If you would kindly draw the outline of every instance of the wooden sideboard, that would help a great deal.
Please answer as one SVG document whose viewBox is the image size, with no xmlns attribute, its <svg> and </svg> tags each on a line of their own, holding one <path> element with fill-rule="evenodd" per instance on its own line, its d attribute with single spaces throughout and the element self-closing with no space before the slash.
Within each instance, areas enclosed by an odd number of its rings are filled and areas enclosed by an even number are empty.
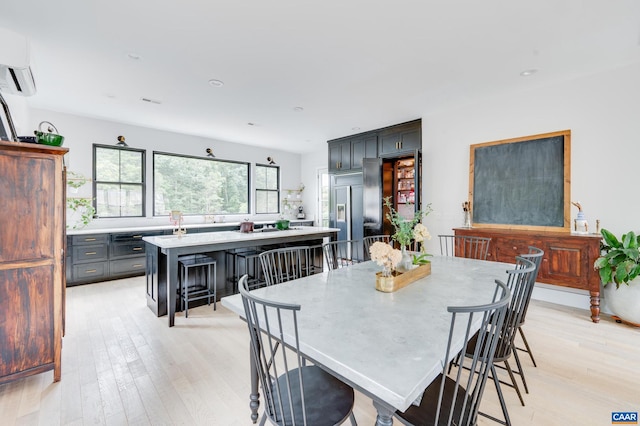
<svg viewBox="0 0 640 426">
<path fill-rule="evenodd" d="M 61 357 L 64 315 L 65 277 L 64 273 L 65 221 L 65 190 L 63 166 L 63 156 L 68 150 L 64 148 L 33 144 L 0 141 L 0 198 L 3 208 L 0 231 L 0 384 L 53 369 L 53 381 L 61 380 Z"/>
<path fill-rule="evenodd" d="M 593 322 L 599 322 L 600 316 L 600 280 L 598 272 L 594 269 L 593 265 L 600 253 L 600 246 L 601 236 L 597 234 L 581 235 L 558 231 L 537 231 L 484 228 L 454 228 L 455 235 L 463 235 L 485 237 L 491 237 L 488 260 L 513 263 L 515 256 L 528 252 L 528 246 L 536 246 L 545 252 L 538 276 L 537 282 L 578 289 L 588 290 L 590 295 L 591 318 Z"/>
</svg>

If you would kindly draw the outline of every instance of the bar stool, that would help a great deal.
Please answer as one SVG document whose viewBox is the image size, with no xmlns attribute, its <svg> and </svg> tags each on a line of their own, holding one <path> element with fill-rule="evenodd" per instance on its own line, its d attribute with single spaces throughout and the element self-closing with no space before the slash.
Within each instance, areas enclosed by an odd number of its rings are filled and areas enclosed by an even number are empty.
<svg viewBox="0 0 640 426">
<path fill-rule="evenodd" d="M 214 312 L 216 309 L 216 271 L 217 263 L 215 259 L 205 255 L 197 255 L 194 257 L 186 257 L 178 261 L 181 270 L 180 287 L 181 308 L 185 311 L 185 317 L 188 317 L 188 312 L 189 302 L 206 299 L 209 306 L 213 297 Z M 191 269 L 195 269 L 194 283 L 189 283 L 189 274 Z M 198 283 L 198 271 L 200 272 L 202 280 Z"/>
<path fill-rule="evenodd" d="M 227 282 L 232 283 L 233 287 L 233 292 L 237 293 L 237 283 L 240 277 L 244 275 L 248 275 L 248 284 L 251 289 L 259 287 L 264 284 L 266 284 L 259 261 L 259 254 L 264 251 L 262 247 L 254 247 L 252 248 L 245 248 L 226 251 Z M 229 268 L 229 261 L 232 262 Z"/>
<path fill-rule="evenodd" d="M 250 289 L 257 288 L 266 283 L 263 277 L 262 270 L 259 261 L 259 256 L 262 250 L 258 249 L 259 250 L 254 250 L 236 253 L 236 272 L 238 276 L 248 275 L 248 285 Z"/>
</svg>

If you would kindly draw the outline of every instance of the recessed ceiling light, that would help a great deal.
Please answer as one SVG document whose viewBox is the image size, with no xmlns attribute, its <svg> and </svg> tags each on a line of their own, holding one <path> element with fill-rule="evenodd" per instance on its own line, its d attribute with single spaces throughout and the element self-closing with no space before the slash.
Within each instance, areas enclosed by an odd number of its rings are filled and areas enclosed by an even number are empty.
<svg viewBox="0 0 640 426">
<path fill-rule="evenodd" d="M 248 122 L 247 125 L 251 126 L 255 126 L 255 123 L 251 122 Z"/>
<path fill-rule="evenodd" d="M 354 131 L 356 131 L 360 130 L 360 127 L 352 127 L 353 132 Z"/>
<path fill-rule="evenodd" d="M 521 76 L 525 77 L 530 76 L 534 74 L 539 70 L 536 69 L 528 69 L 530 70 L 525 70 L 520 73 L 520 77 Z"/>
<path fill-rule="evenodd" d="M 131 52 L 127 54 L 127 56 L 128 58 L 134 60 L 140 60 L 142 58 L 139 54 L 132 52 Z"/>
<path fill-rule="evenodd" d="M 304 108 L 299 106 L 297 106 L 293 108 L 294 111 L 299 112 L 300 112 L 304 111 Z"/>
<path fill-rule="evenodd" d="M 209 84 L 214 87 L 220 87 L 224 86 L 224 82 L 223 82 L 220 80 L 214 79 L 212 79 L 208 81 Z"/>
</svg>

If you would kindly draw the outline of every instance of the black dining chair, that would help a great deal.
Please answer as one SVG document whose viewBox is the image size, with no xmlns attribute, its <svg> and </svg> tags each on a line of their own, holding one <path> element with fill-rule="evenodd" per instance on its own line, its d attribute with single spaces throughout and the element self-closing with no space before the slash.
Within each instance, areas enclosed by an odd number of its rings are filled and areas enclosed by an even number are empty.
<svg viewBox="0 0 640 426">
<path fill-rule="evenodd" d="M 362 240 L 341 240 L 339 241 L 334 241 L 323 244 L 323 249 L 325 260 L 328 266 L 329 270 L 337 269 L 350 266 L 365 261 L 363 250 L 363 244 Z"/>
<path fill-rule="evenodd" d="M 316 365 L 304 365 L 303 357 L 300 352 L 297 322 L 301 306 L 296 304 L 283 303 L 258 297 L 249 292 L 246 275 L 240 279 L 238 287 L 241 294 L 250 337 L 250 347 L 265 403 L 260 426 L 268 419 L 273 424 L 284 426 L 306 425 L 304 426 L 329 426 L 340 424 L 349 419 L 354 426 L 356 421 L 353 415 L 354 395 L 353 389 Z M 287 350 L 275 350 L 280 343 L 286 345 Z"/>
<path fill-rule="evenodd" d="M 260 253 L 259 257 L 265 281 L 267 286 L 284 282 L 295 279 L 304 277 L 312 274 L 312 264 L 309 246 L 294 246 L 269 250 L 264 252 Z"/>
<path fill-rule="evenodd" d="M 502 331 L 511 294 L 507 286 L 496 279 L 496 288 L 491 303 L 474 306 L 448 307 L 447 311 L 451 314 L 450 330 L 443 371 L 425 390 L 418 405 L 413 405 L 403 412 L 397 411 L 394 416 L 402 423 L 406 425 L 475 425 L 488 376 L 491 369 L 494 355 Z M 459 351 L 453 347 L 455 341 L 464 342 L 462 353 L 472 351 L 473 355 L 468 358 L 464 357 L 457 362 L 455 371 L 447 372 L 449 360 Z M 468 346 L 475 329 L 474 324 L 479 319 L 481 320 L 477 343 L 472 350 Z M 465 332 L 463 337 L 454 338 L 454 332 L 456 328 Z M 465 370 L 474 371 L 478 374 L 468 374 Z"/>
<path fill-rule="evenodd" d="M 441 255 L 446 256 L 453 256 L 484 260 L 488 257 L 491 239 L 492 238 L 462 235 L 438 235 L 440 247 Z"/>
<path fill-rule="evenodd" d="M 530 260 L 517 256 L 514 269 L 506 271 L 507 275 L 507 286 L 511 292 L 511 296 L 501 334 L 498 340 L 496 351 L 491 366 L 491 375 L 493 379 L 503 413 L 504 421 L 480 411 L 480 414 L 501 424 L 511 425 L 507 408 L 500 384 L 514 388 L 522 405 L 525 405 L 524 401 L 509 361 L 515 350 L 515 345 L 514 341 L 523 311 L 526 304 L 526 300 L 530 295 L 530 289 L 534 282 L 531 278 L 535 271 L 535 264 Z M 481 341 L 481 336 L 477 334 L 472 338 L 464 357 L 473 357 L 475 348 Z M 510 378 L 510 383 L 501 381 L 498 376 L 496 368 L 497 363 L 502 363 Z"/>
</svg>

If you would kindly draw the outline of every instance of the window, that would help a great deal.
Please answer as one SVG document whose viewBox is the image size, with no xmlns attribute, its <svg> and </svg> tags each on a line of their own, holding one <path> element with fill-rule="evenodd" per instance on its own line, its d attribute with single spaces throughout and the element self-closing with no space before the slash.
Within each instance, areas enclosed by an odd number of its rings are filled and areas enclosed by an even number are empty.
<svg viewBox="0 0 640 426">
<path fill-rule="evenodd" d="M 93 144 L 94 177 L 94 190 L 96 217 L 140 217 L 145 215 L 145 150 L 122 147 L 105 146 Z"/>
<path fill-rule="evenodd" d="M 249 164 L 245 163 L 154 152 L 153 156 L 154 178 L 154 215 L 168 215 L 171 210 L 178 210 L 186 214 L 249 214 Z"/>
<path fill-rule="evenodd" d="M 263 165 L 256 164 L 255 180 L 256 196 L 256 214 L 267 213 L 279 213 L 279 167 L 275 166 Z"/>
<path fill-rule="evenodd" d="M 320 218 L 320 222 L 321 226 L 328 227 L 329 225 L 329 175 L 327 169 L 318 170 L 318 185 L 317 189 L 318 197 L 318 217 Z"/>
</svg>

